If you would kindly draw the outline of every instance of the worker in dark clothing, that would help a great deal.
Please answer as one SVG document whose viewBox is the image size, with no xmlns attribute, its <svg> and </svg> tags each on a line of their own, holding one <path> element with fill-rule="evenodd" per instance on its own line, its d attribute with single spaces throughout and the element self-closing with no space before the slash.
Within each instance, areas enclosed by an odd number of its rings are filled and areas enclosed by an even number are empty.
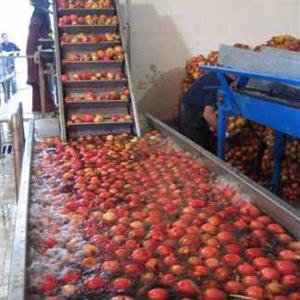
<svg viewBox="0 0 300 300">
<path fill-rule="evenodd" d="M 220 85 L 217 76 L 213 73 L 209 73 L 196 80 L 183 98 L 180 110 L 180 129 L 183 134 L 208 150 L 215 152 L 216 144 L 216 138 L 214 134 L 217 128 L 217 114 L 216 116 L 218 96 L 217 87 Z"/>
<path fill-rule="evenodd" d="M 39 67 L 37 63 L 32 58 L 38 50 L 38 46 L 40 45 L 39 39 L 44 38 L 49 38 L 51 31 L 51 25 L 49 13 L 48 8 L 50 4 L 49 0 L 31 0 L 31 4 L 34 6 L 34 11 L 30 21 L 26 52 L 27 56 L 32 56 L 27 59 L 28 65 L 28 78 L 27 83 L 32 86 L 33 96 L 32 102 L 33 112 L 36 113 L 41 113 L 41 101 L 40 88 Z M 53 101 L 49 84 L 46 75 L 44 79 L 45 83 L 45 108 L 47 114 L 56 110 L 55 105 Z"/>
<path fill-rule="evenodd" d="M 1 50 L 7 52 L 7 56 L 8 55 L 11 57 L 7 59 L 7 66 L 6 66 L 8 74 L 13 74 L 13 76 L 10 81 L 11 88 L 12 90 L 12 94 L 15 94 L 17 91 L 17 86 L 15 70 L 15 61 L 14 57 L 19 55 L 20 49 L 20 48 L 16 46 L 16 44 L 9 42 L 8 35 L 7 33 L 3 33 L 1 36 L 2 40 L 1 46 Z"/>
</svg>

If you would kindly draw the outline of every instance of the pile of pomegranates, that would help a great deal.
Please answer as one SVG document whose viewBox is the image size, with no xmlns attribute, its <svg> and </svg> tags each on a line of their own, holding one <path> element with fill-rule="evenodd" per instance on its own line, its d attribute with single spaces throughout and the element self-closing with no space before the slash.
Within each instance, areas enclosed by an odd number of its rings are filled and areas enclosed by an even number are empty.
<svg viewBox="0 0 300 300">
<path fill-rule="evenodd" d="M 70 15 L 65 15 L 60 17 L 58 26 L 61 27 L 68 25 L 98 25 L 115 26 L 119 24 L 118 17 L 116 16 L 98 15 L 92 15 L 88 14 L 84 16 L 76 15 L 77 14 L 72 14 Z"/>
<path fill-rule="evenodd" d="M 63 33 L 60 39 L 61 46 L 62 45 L 68 44 L 85 43 L 92 43 L 90 44 L 97 43 L 102 43 L 107 42 L 118 41 L 120 40 L 120 36 L 118 34 L 114 33 L 97 34 L 93 33 L 84 33 L 83 32 L 74 34 Z"/>
<path fill-rule="evenodd" d="M 227 145 L 226 152 L 226 159 L 229 163 L 248 176 L 266 187 L 271 189 L 271 181 L 273 169 L 274 153 L 274 134 L 272 130 L 260 125 L 249 122 L 248 121 L 247 124 L 242 130 L 242 134 L 238 134 L 235 143 Z M 294 205 L 298 206 L 300 198 L 300 157 L 299 153 L 300 141 L 288 136 L 282 163 L 281 178 L 282 188 L 281 197 Z M 240 132 L 241 128 L 237 128 L 234 130 Z M 241 136 L 243 141 L 241 144 Z"/>
<path fill-rule="evenodd" d="M 68 126 L 75 125 L 101 125 L 112 122 L 121 123 L 132 123 L 133 117 L 129 114 L 130 108 L 130 92 L 126 85 L 126 76 L 124 70 L 125 53 L 118 29 L 112 30 L 111 26 L 115 26 L 119 24 L 118 15 L 116 14 L 115 3 L 109 0 L 58 0 L 58 16 L 59 38 L 61 47 L 64 48 L 62 52 L 62 71 L 61 80 L 63 84 L 64 92 L 64 102 L 67 106 L 66 113 L 66 122 Z M 95 105 L 93 113 L 91 110 L 92 104 L 103 102 L 103 101 L 110 102 L 104 111 L 102 105 Z M 126 101 L 129 103 L 121 107 L 124 109 L 115 109 L 117 101 Z M 70 89 L 68 83 L 73 82 L 73 87 L 75 87 L 75 82 L 84 83 L 74 89 Z M 70 32 L 63 29 L 66 25 L 73 27 Z M 102 64 L 97 67 L 92 62 L 105 62 L 105 65 Z M 80 113 L 74 113 L 74 109 L 73 105 L 80 109 Z M 119 81 L 116 83 L 107 85 L 106 82 Z M 99 31 L 98 25 L 105 26 Z M 76 63 L 80 63 L 80 66 L 74 67 Z M 90 103 L 89 109 L 85 104 Z"/>
<path fill-rule="evenodd" d="M 240 171 L 244 173 L 254 180 L 264 185 L 269 188 L 270 186 L 273 162 L 273 156 L 274 136 L 273 131 L 263 126 L 242 119 L 238 117 L 228 118 L 227 131 L 233 136 L 237 136 L 235 144 L 232 137 L 231 142 L 226 149 L 226 160 Z M 281 197 L 294 204 L 299 204 L 300 196 L 300 150 L 300 141 L 289 137 L 286 146 L 282 174 L 282 190 Z M 188 60 L 186 64 L 186 75 L 181 84 L 181 93 L 180 100 L 187 91 L 196 78 L 203 76 L 204 72 L 200 67 L 205 64 L 214 65 L 218 64 L 218 51 L 211 51 L 207 57 L 201 54 Z M 300 39 L 287 35 L 281 35 L 273 37 L 263 45 L 294 51 L 300 51 Z M 238 43 L 233 46 L 241 48 L 250 49 L 249 46 Z M 177 118 L 179 104 L 173 110 L 174 117 Z M 262 45 L 259 45 L 253 49 L 258 51 Z"/>
<path fill-rule="evenodd" d="M 150 132 L 142 138 L 121 134 L 70 139 L 68 144 L 62 144 L 58 138 L 50 138 L 36 145 L 33 164 L 32 195 L 29 212 L 29 228 L 30 248 L 28 262 L 28 279 L 27 296 L 31 300 L 94 299 L 129 300 L 137 299 L 162 300 L 198 300 L 253 299 L 295 300 L 300 299 L 300 244 L 283 227 L 252 204 L 222 178 L 216 176 L 199 161 L 156 132 Z"/>
<path fill-rule="evenodd" d="M 270 47 L 274 47 L 278 48 L 285 49 L 293 51 L 300 51 L 300 39 L 298 39 L 290 35 L 281 35 L 277 36 L 273 36 L 269 41 L 267 41 L 266 45 Z"/>
<path fill-rule="evenodd" d="M 300 152 L 297 150 L 300 149 L 300 140 L 298 140 L 288 137 L 286 143 L 285 148 L 285 152 L 283 157 L 281 174 L 282 188 L 282 197 L 291 203 L 297 206 L 299 205 L 300 193 Z M 266 129 L 265 142 L 267 146 L 262 157 L 261 164 L 261 169 L 260 180 L 263 182 L 270 181 L 272 174 L 273 165 L 274 149 L 274 135 L 272 131 Z"/>
<path fill-rule="evenodd" d="M 89 80 L 93 81 L 104 80 L 110 80 L 108 81 L 115 80 L 123 80 L 126 78 L 124 73 L 121 71 L 111 72 L 113 71 L 90 71 L 86 71 L 70 72 L 66 74 L 62 74 L 61 77 L 62 82 L 75 81 L 84 81 Z"/>
<path fill-rule="evenodd" d="M 114 114 L 110 116 L 104 116 L 104 115 L 100 113 L 95 113 L 97 114 L 71 114 L 68 119 L 67 122 L 68 125 L 86 123 L 99 123 L 112 121 L 115 122 L 128 122 L 132 121 L 132 116 L 128 114 L 121 115 L 119 114 Z"/>
<path fill-rule="evenodd" d="M 113 47 L 109 47 L 105 49 L 91 52 L 68 52 L 63 60 L 63 62 L 77 62 L 84 61 L 82 62 L 91 61 L 107 61 L 116 60 L 123 61 L 125 56 L 124 55 L 124 51 L 123 47 L 118 45 L 118 46 Z"/>
<path fill-rule="evenodd" d="M 90 102 L 95 102 L 110 101 L 114 100 L 115 101 L 119 100 L 128 101 L 130 97 L 130 93 L 128 88 L 124 88 L 119 91 L 117 90 L 112 90 L 106 91 L 103 93 L 98 92 L 95 90 L 89 90 L 83 93 L 69 93 L 65 98 L 65 102 L 68 103 Z"/>
<path fill-rule="evenodd" d="M 113 8 L 112 1 L 110 0 L 57 0 L 59 9 L 76 9 L 80 8 L 91 9 L 106 9 Z"/>
</svg>

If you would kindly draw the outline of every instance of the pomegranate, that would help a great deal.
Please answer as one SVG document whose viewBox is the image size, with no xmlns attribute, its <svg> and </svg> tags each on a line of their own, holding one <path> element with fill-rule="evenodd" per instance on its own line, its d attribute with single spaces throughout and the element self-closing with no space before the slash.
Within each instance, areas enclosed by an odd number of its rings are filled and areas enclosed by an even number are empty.
<svg viewBox="0 0 300 300">
<path fill-rule="evenodd" d="M 30 274 L 30 283 L 33 287 L 29 292 L 28 298 L 36 299 L 40 297 L 61 300 L 67 297 L 75 298 L 90 297 L 130 300 L 134 297 L 146 299 L 167 299 L 175 295 L 184 299 L 227 299 L 233 294 L 259 299 L 296 299 L 299 295 L 299 244 L 283 228 L 253 205 L 243 200 L 241 195 L 230 186 L 223 187 L 206 168 L 183 151 L 174 147 L 156 132 L 151 132 L 140 139 L 126 134 L 117 134 L 71 138 L 67 144 L 62 144 L 59 139 L 49 139 L 37 145 L 35 170 L 32 177 L 34 203 L 33 210 L 38 208 L 39 215 L 32 213 L 29 222 L 34 253 L 40 253 L 32 259 L 35 266 L 41 263 L 53 271 L 51 275 L 45 273 L 46 268 L 32 268 L 38 272 Z M 98 95 L 89 90 L 86 95 L 90 99 Z M 48 147 L 56 149 L 47 152 Z"/>
<path fill-rule="evenodd" d="M 164 300 L 168 299 L 168 294 L 166 290 L 161 288 L 153 288 L 155 289 L 151 289 L 148 293 L 148 299 L 151 300 Z"/>
<path fill-rule="evenodd" d="M 226 294 L 222 290 L 215 288 L 211 288 L 204 291 L 203 296 L 204 300 L 226 300 L 227 298 Z"/>
<path fill-rule="evenodd" d="M 193 282 L 193 281 L 186 279 L 185 279 L 178 282 L 177 281 L 176 287 L 178 291 L 179 292 L 186 295 L 195 295 L 199 294 L 200 291 L 199 290 L 197 287 L 196 283 Z"/>
</svg>

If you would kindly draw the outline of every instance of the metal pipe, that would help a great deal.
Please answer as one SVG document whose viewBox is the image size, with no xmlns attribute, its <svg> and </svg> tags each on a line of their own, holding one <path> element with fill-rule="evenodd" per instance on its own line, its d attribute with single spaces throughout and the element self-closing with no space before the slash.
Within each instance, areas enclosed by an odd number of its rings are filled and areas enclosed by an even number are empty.
<svg viewBox="0 0 300 300">
<path fill-rule="evenodd" d="M 34 55 L 19 55 L 14 57 L 15 59 L 18 58 L 18 59 L 21 58 L 34 59 Z M 9 55 L 1 55 L 0 58 L 1 59 L 11 58 L 11 56 Z"/>
</svg>

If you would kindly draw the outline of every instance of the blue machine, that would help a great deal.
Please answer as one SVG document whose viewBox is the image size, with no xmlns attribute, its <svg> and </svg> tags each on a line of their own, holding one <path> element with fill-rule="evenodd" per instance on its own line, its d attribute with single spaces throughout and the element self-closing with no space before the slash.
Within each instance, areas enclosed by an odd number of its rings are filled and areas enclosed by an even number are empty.
<svg viewBox="0 0 300 300">
<path fill-rule="evenodd" d="M 286 134 L 300 139 L 300 99 L 291 100 L 275 97 L 271 97 L 254 88 L 247 88 L 248 84 L 261 85 L 268 83 L 278 83 L 300 88 L 300 54 L 289 51 L 265 48 L 260 52 L 255 52 L 250 50 L 240 49 L 224 45 L 220 47 L 220 55 L 219 60 L 222 67 L 204 66 L 203 68 L 208 72 L 214 72 L 218 77 L 221 84 L 218 88 L 218 91 L 221 96 L 218 106 L 218 157 L 225 160 L 226 126 L 226 120 L 227 116 L 239 116 L 266 126 L 275 130 L 274 166 L 273 168 L 272 185 L 274 193 L 279 194 L 280 190 L 280 178 L 282 157 L 284 152 Z M 232 88 L 226 79 L 227 75 L 234 75 L 237 79 L 236 87 Z"/>
</svg>

